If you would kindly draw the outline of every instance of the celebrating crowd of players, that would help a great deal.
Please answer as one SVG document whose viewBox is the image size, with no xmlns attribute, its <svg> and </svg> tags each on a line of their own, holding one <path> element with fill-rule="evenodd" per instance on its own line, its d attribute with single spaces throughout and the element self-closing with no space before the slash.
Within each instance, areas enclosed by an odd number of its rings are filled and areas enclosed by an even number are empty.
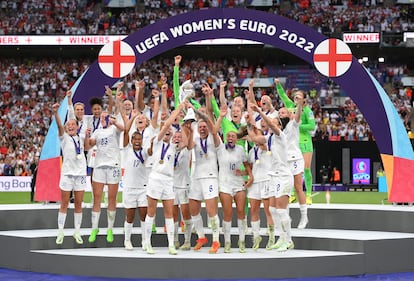
<svg viewBox="0 0 414 281">
<path fill-rule="evenodd" d="M 142 247 L 149 255 L 154 253 L 151 242 L 151 235 L 158 201 L 162 201 L 163 206 L 169 253 L 176 255 L 178 249 L 191 250 L 191 231 L 193 227 L 199 238 L 193 248 L 196 252 L 208 243 L 201 214 L 201 203 L 205 202 L 208 224 L 212 230 L 212 240 L 209 252 L 216 253 L 220 249 L 219 228 L 222 224 L 224 239 L 224 253 L 231 252 L 231 236 L 233 201 L 235 205 L 239 238 L 238 245 L 240 254 L 246 252 L 245 238 L 247 226 L 246 201 L 251 198 L 253 247 L 256 251 L 261 243 L 259 210 L 262 202 L 265 209 L 269 238 L 266 248 L 283 252 L 294 248 L 291 233 L 291 222 L 288 205 L 294 187 L 299 199 L 301 218 L 297 228 L 305 228 L 308 222 L 306 199 L 302 187 L 302 176 L 307 167 L 306 154 L 312 152 L 312 141 L 309 133 L 315 129 L 313 114 L 305 102 L 305 93 L 298 90 L 291 101 L 276 78 L 278 92 L 287 105 L 276 112 L 268 95 L 262 95 L 260 103 L 256 103 L 252 80 L 244 93 L 245 98 L 238 97 L 230 107 L 224 95 L 226 82 L 220 82 L 220 100 L 216 101 L 213 89 L 207 84 L 202 85 L 202 91 L 205 96 L 205 105 L 194 100 L 194 87 L 190 80 L 184 81 L 180 87 L 179 72 L 181 57 L 177 55 L 174 59 L 173 88 L 174 111 L 169 109 L 167 76 L 161 78 L 161 87 L 152 89 L 150 97 L 145 104 L 145 84 L 143 80 L 135 81 L 135 96 L 133 100 L 126 98 L 123 81 L 118 83 L 115 98 L 110 88 L 106 87 L 108 102 L 107 110 L 103 110 L 102 99 L 94 98 L 90 101 L 92 115 L 86 115 L 82 103 L 72 103 L 72 92 L 67 92 L 69 106 L 67 122 L 63 125 L 57 112 L 59 105 L 55 104 L 52 110 L 58 125 L 63 155 L 63 165 L 60 183 L 62 198 L 58 216 L 59 230 L 56 243 L 63 244 L 64 228 L 70 192 L 75 192 L 75 242 L 83 244 L 79 229 L 82 219 L 81 203 L 86 184 L 87 165 L 91 168 L 93 197 L 91 234 L 87 240 L 91 243 L 95 242 L 99 229 L 99 221 L 104 185 L 108 185 L 107 242 L 112 244 L 118 186 L 122 178 L 124 184 L 123 201 L 126 210 L 124 246 L 128 250 L 133 250 L 131 235 L 136 211 L 138 208 L 142 235 Z M 178 240 L 179 205 L 184 224 L 184 244 L 180 245 Z M 218 201 L 221 205 L 222 223 L 219 218 Z M 309 195 L 307 204 L 312 203 Z"/>
</svg>

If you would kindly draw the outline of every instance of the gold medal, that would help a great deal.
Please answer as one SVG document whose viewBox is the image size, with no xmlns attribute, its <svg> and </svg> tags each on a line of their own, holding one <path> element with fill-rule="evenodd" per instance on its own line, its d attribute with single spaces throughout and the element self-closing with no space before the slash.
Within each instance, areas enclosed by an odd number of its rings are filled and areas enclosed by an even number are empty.
<svg viewBox="0 0 414 281">
<path fill-rule="evenodd" d="M 165 163 L 163 162 L 165 161 L 161 159 L 159 162 L 161 164 Z"/>
<path fill-rule="evenodd" d="M 82 159 L 82 155 L 81 154 L 77 154 L 77 159 L 81 160 Z"/>
<path fill-rule="evenodd" d="M 208 158 L 208 154 L 206 152 L 205 154 L 205 158 Z"/>
<path fill-rule="evenodd" d="M 273 153 L 271 151 L 267 151 L 266 154 L 267 155 L 271 155 Z"/>
<path fill-rule="evenodd" d="M 255 163 L 258 164 L 260 163 L 260 160 L 256 160 Z"/>
</svg>

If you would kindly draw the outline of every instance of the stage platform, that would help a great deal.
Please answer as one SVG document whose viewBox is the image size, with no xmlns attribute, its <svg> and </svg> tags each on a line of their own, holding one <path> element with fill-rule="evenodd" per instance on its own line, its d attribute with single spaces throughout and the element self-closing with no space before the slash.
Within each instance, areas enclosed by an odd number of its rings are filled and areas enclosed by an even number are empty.
<svg viewBox="0 0 414 281">
<path fill-rule="evenodd" d="M 157 233 L 152 236 L 155 255 L 149 255 L 141 249 L 141 230 L 136 222 L 132 237 L 132 241 L 135 247 L 133 251 L 128 251 L 123 248 L 123 225 L 125 214 L 121 204 L 118 208 L 114 232 L 115 240 L 111 245 L 105 241 L 106 228 L 102 227 L 95 243 L 91 244 L 87 241 L 90 230 L 90 208 L 85 208 L 81 232 L 84 239 L 84 245 L 77 245 L 72 238 L 73 231 L 73 209 L 69 210 L 66 224 L 64 244 L 56 246 L 58 204 L 32 204 L 28 205 L 0 205 L 0 246 L 2 250 L 0 257 L 0 267 L 29 271 L 91 276 L 154 279 L 246 279 L 259 278 L 263 279 L 372 274 L 414 271 L 412 256 L 414 249 L 414 206 L 368 205 L 312 204 L 308 211 L 310 221 L 307 229 L 300 230 L 296 228 L 299 218 L 299 208 L 297 204 L 292 204 L 290 210 L 292 218 L 292 234 L 296 249 L 281 253 L 266 250 L 265 246 L 268 239 L 263 211 L 261 215 L 261 233 L 263 237 L 261 248 L 256 251 L 252 250 L 252 237 L 250 229 L 246 237 L 247 253 L 238 253 L 237 242 L 237 227 L 232 228 L 232 253 L 224 254 L 222 247 L 217 254 L 208 254 L 208 246 L 198 252 L 192 251 L 179 251 L 175 257 L 168 254 L 166 235 L 163 230 L 162 208 L 157 209 Z M 100 225 L 106 226 L 106 211 L 102 210 Z M 211 242 L 211 229 L 205 227 L 207 236 Z M 197 238 L 193 234 L 192 246 Z M 181 232 L 180 241 L 184 240 Z M 219 237 L 223 243 L 222 233 Z"/>
</svg>

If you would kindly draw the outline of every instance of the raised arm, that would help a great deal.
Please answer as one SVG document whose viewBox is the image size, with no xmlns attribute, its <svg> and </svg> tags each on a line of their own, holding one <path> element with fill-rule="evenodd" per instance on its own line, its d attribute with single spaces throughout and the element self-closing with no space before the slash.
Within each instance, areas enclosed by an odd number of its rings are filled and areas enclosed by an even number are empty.
<svg viewBox="0 0 414 281">
<path fill-rule="evenodd" d="M 227 106 L 227 100 L 225 96 L 225 87 L 227 86 L 227 82 L 225 81 L 224 81 L 220 82 L 219 98 L 220 104 L 221 105 L 226 104 Z"/>
<path fill-rule="evenodd" d="M 182 125 L 182 130 L 186 132 L 185 133 L 187 138 L 187 149 L 190 150 L 194 147 L 194 140 L 193 142 L 194 133 L 193 129 L 192 124 L 191 122 L 187 122 Z"/>
<path fill-rule="evenodd" d="M 186 147 L 187 147 L 188 150 L 189 142 L 189 137 L 192 137 L 192 135 L 189 130 L 188 127 L 183 125 L 182 128 L 181 133 L 182 131 L 181 137 L 181 141 L 178 146 L 178 149 L 181 150 Z M 191 122 L 189 127 L 191 128 Z"/>
<path fill-rule="evenodd" d="M 141 113 L 145 108 L 144 95 L 145 85 L 145 81 L 143 80 L 138 80 L 140 81 L 135 81 L 135 90 L 136 88 L 135 95 L 135 108 L 139 110 Z"/>
<path fill-rule="evenodd" d="M 276 87 L 277 92 L 283 103 L 287 108 L 293 108 L 295 107 L 295 103 L 288 97 L 281 84 L 279 80 L 280 79 L 275 78 L 274 80 Z"/>
<path fill-rule="evenodd" d="M 214 132 L 219 132 L 220 128 L 221 128 L 222 122 L 225 117 L 227 114 L 228 108 L 227 104 L 222 104 L 220 108 L 220 115 L 218 119 L 216 121 L 214 127 Z"/>
<path fill-rule="evenodd" d="M 255 78 L 254 78 L 249 81 L 249 89 L 247 95 L 245 91 L 245 95 L 247 96 L 247 102 L 256 103 L 254 92 L 254 90 Z"/>
<path fill-rule="evenodd" d="M 105 95 L 109 96 L 108 97 L 108 111 L 111 115 L 113 113 L 114 107 L 114 102 L 112 93 L 112 89 L 107 85 L 105 85 Z"/>
<path fill-rule="evenodd" d="M 76 119 L 74 112 L 74 108 L 72 98 L 72 91 L 70 90 L 69 89 L 66 93 L 68 104 L 67 119 Z"/>
<path fill-rule="evenodd" d="M 213 110 L 212 107 L 212 103 L 213 91 L 209 85 L 208 84 L 204 84 L 202 87 L 202 91 L 205 96 L 206 104 L 206 111 L 208 115 L 211 120 L 214 120 Z M 199 109 L 196 107 L 195 107 L 195 108 Z"/>
<path fill-rule="evenodd" d="M 161 129 L 158 135 L 158 141 L 162 140 L 162 139 L 173 122 L 175 118 L 179 115 L 180 111 L 184 108 L 184 103 L 181 103 L 177 109 L 172 112 L 172 113 L 165 122 L 164 126 Z"/>
<path fill-rule="evenodd" d="M 161 87 L 161 112 L 167 112 L 169 111 L 168 106 L 167 95 L 168 97 L 168 87 L 167 80 L 165 76 L 162 76 L 165 78 L 161 78 L 162 83 L 163 83 Z"/>
<path fill-rule="evenodd" d="M 122 81 L 117 84 L 116 97 L 115 103 L 114 114 L 117 114 L 121 112 L 122 102 L 122 97 L 124 93 L 123 94 L 122 88 L 124 85 L 124 81 L 123 83 Z M 112 112 L 108 110 L 109 113 L 113 113 Z M 112 89 L 111 91 L 111 97 L 112 95 Z M 108 96 L 108 93 L 107 94 Z"/>
<path fill-rule="evenodd" d="M 157 128 L 158 126 L 158 118 L 160 106 L 159 95 L 159 91 L 155 89 L 152 90 L 152 95 L 154 98 L 154 102 L 153 115 L 151 121 L 151 125 L 153 128 Z"/>
<path fill-rule="evenodd" d="M 173 78 L 173 83 L 174 101 L 174 108 L 177 109 L 180 103 L 179 96 L 180 91 L 179 76 L 179 69 L 182 58 L 180 55 L 178 55 L 174 57 L 174 61 Z"/>
<path fill-rule="evenodd" d="M 123 109 L 122 105 L 122 101 L 123 93 L 122 91 L 117 91 L 115 101 L 115 108 L 114 113 L 117 114 L 119 113 L 122 114 Z"/>
<path fill-rule="evenodd" d="M 294 119 L 297 123 L 300 123 L 303 109 L 303 105 L 304 101 L 303 99 L 303 95 L 295 95 L 294 101 L 296 105 L 296 111 Z"/>
<path fill-rule="evenodd" d="M 124 127 L 123 146 L 126 147 L 129 143 L 130 139 L 129 138 L 129 132 L 132 126 L 133 122 L 135 122 L 135 119 L 138 114 L 138 113 L 137 109 L 133 109 L 131 114 L 131 118 L 128 118 L 125 113 L 124 110 L 121 110 L 121 115 L 125 125 Z"/>
<path fill-rule="evenodd" d="M 58 113 L 59 105 L 58 103 L 57 103 L 52 106 L 52 110 L 57 124 L 58 130 L 58 135 L 59 137 L 63 136 L 64 132 L 65 131 L 59 115 Z"/>
</svg>

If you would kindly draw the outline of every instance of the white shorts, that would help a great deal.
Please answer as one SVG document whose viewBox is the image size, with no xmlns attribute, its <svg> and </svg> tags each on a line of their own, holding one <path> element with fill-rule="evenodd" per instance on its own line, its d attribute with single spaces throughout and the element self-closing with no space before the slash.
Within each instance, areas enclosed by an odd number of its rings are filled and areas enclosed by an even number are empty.
<svg viewBox="0 0 414 281">
<path fill-rule="evenodd" d="M 201 179 L 193 179 L 190 186 L 189 198 L 195 200 L 200 201 L 215 198 L 219 197 L 218 196 L 218 182 L 217 178 L 203 178 Z"/>
<path fill-rule="evenodd" d="M 147 190 L 145 185 L 145 188 L 136 188 L 124 187 L 123 192 L 122 194 L 124 207 L 128 209 L 131 208 L 146 207 L 148 206 L 147 195 Z"/>
<path fill-rule="evenodd" d="M 94 182 L 108 184 L 117 184 L 120 182 L 121 178 L 121 168 L 119 167 L 114 167 L 102 166 L 104 167 L 100 167 L 94 168 L 92 179 Z"/>
<path fill-rule="evenodd" d="M 242 191 L 246 190 L 247 189 L 243 186 L 238 186 L 236 185 L 230 186 L 227 184 L 221 184 L 219 187 L 219 192 L 221 193 L 225 193 L 231 195 L 233 197 L 234 197 L 236 193 Z"/>
<path fill-rule="evenodd" d="M 301 159 L 290 161 L 288 161 L 288 164 L 291 170 L 293 175 L 298 175 L 304 172 L 304 160 L 303 158 Z"/>
<path fill-rule="evenodd" d="M 175 194 L 173 188 L 173 184 L 174 182 L 172 177 L 169 177 L 157 174 L 156 175 L 152 175 L 150 174 L 148 182 L 147 195 L 152 198 L 160 200 L 174 200 L 175 198 Z"/>
<path fill-rule="evenodd" d="M 94 168 L 96 155 L 97 149 L 95 145 L 93 148 L 88 150 L 87 155 L 87 161 L 88 167 Z"/>
<path fill-rule="evenodd" d="M 248 198 L 254 199 L 257 200 L 267 199 L 271 197 L 275 193 L 271 193 L 270 190 L 269 180 L 265 180 L 267 181 L 263 181 L 255 183 L 254 183 L 247 189 L 248 191 Z"/>
<path fill-rule="evenodd" d="M 179 205 L 188 204 L 189 202 L 189 188 L 178 188 L 174 187 L 174 191 L 175 195 L 174 205 Z"/>
<path fill-rule="evenodd" d="M 86 176 L 81 176 L 65 175 L 61 175 L 59 185 L 60 189 L 64 191 L 83 191 L 85 190 L 87 186 L 86 181 Z"/>
<path fill-rule="evenodd" d="M 281 197 L 286 195 L 290 197 L 293 189 L 294 183 L 293 177 L 291 176 L 283 176 L 279 177 L 271 176 L 270 183 L 270 188 L 274 190 L 274 196 L 277 198 Z"/>
</svg>

